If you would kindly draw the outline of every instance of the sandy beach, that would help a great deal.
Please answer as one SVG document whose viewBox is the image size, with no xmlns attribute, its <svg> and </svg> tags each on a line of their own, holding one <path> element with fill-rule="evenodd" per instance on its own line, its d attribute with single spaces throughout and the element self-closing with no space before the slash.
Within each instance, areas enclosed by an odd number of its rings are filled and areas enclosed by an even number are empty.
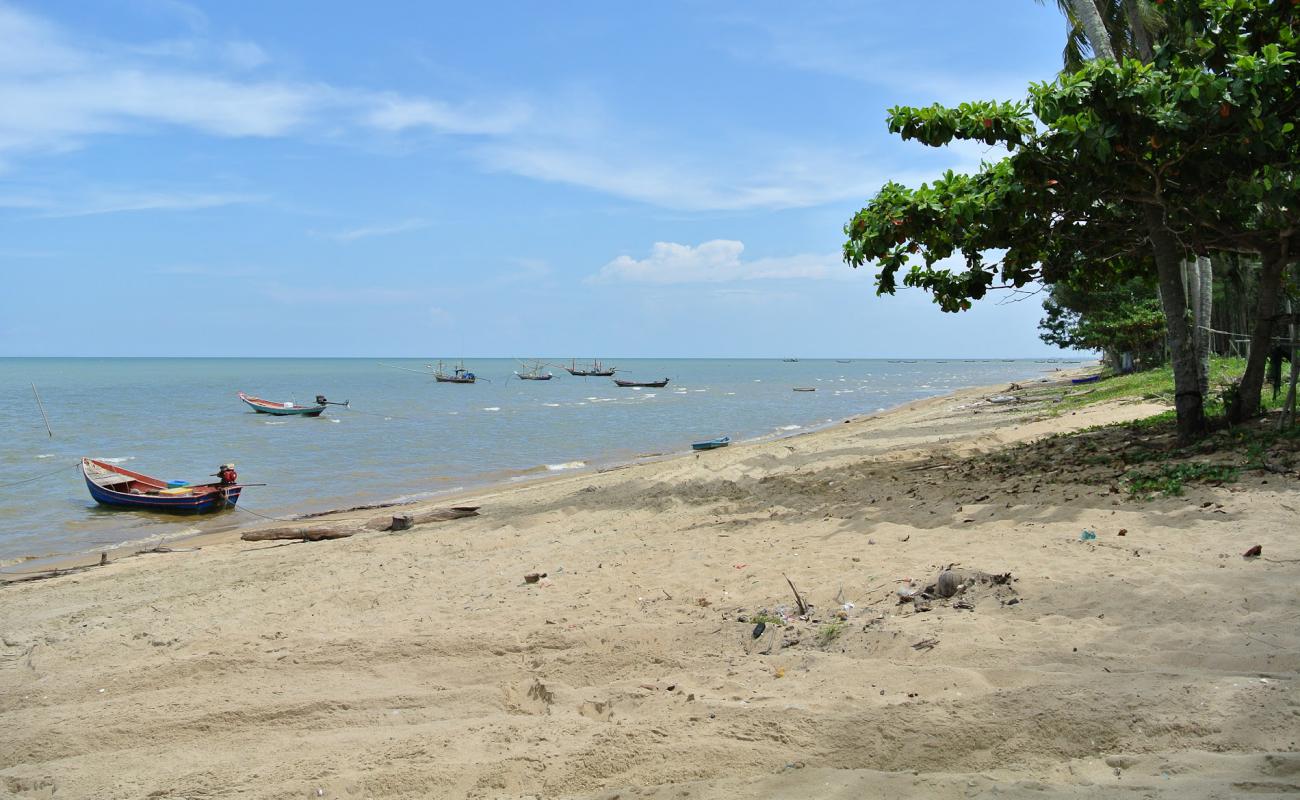
<svg viewBox="0 0 1300 800">
<path fill-rule="evenodd" d="M 1300 795 L 1300 638 L 1295 475 L 1247 473 L 1235 484 L 1190 486 L 1184 496 L 1145 501 L 1051 468 L 994 469 L 991 455 L 1018 443 L 1159 412 L 1155 403 L 1102 404 L 1055 416 L 1019 404 L 993 405 L 976 388 L 802 436 L 460 496 L 454 504 L 482 506 L 480 516 L 324 542 L 255 544 L 227 535 L 58 577 L 0 587 L 0 796 L 31 798 L 418 798 L 1234 797 Z M 900 604 L 899 587 L 928 585 L 949 565 L 970 587 L 952 597 Z M 791 584 L 812 608 L 801 615 Z M 1241 558 L 1256 543 L 1264 558 Z"/>
</svg>

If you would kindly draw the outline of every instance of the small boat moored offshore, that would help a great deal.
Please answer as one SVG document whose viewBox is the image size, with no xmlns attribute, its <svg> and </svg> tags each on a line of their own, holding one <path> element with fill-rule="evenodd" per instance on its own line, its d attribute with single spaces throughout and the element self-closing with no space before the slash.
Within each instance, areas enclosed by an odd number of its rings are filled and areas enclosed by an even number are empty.
<svg viewBox="0 0 1300 800">
<path fill-rule="evenodd" d="M 813 387 L 794 387 L 793 390 L 795 392 L 815 392 L 817 388 Z"/>
<path fill-rule="evenodd" d="M 669 382 L 670 378 L 665 378 L 660 381 L 634 381 L 614 379 L 614 382 L 617 386 L 626 388 L 631 387 L 658 388 L 665 387 Z"/>
<path fill-rule="evenodd" d="M 309 406 L 297 405 L 292 402 L 275 402 L 252 396 L 239 391 L 236 395 L 256 412 L 280 416 L 295 416 L 316 417 L 321 415 L 326 409 L 327 404 L 348 406 L 348 402 L 340 403 L 332 403 L 323 395 L 316 395 L 315 404 Z"/>
<path fill-rule="evenodd" d="M 693 450 L 699 451 L 715 449 L 729 446 L 730 440 L 728 436 L 724 436 L 710 440 L 691 444 Z"/>
<path fill-rule="evenodd" d="M 477 377 L 474 373 L 464 369 L 463 363 L 456 367 L 452 373 L 448 373 L 444 371 L 442 362 L 440 361 L 434 372 L 435 381 L 442 383 L 449 383 L 472 384 L 476 382 Z M 427 366 L 432 368 L 432 364 Z"/>
<path fill-rule="evenodd" d="M 571 365 L 567 367 L 563 367 L 570 375 L 580 377 L 612 377 L 615 373 L 617 368 L 604 366 L 599 360 L 594 360 L 590 366 L 577 367 L 576 360 L 572 360 Z"/>
<path fill-rule="evenodd" d="M 514 372 L 521 380 L 544 381 L 552 379 L 554 377 L 552 373 L 548 372 L 542 372 L 544 365 L 539 361 L 532 365 L 524 364 L 525 372 Z"/>
<path fill-rule="evenodd" d="M 83 476 L 93 499 L 101 505 L 171 513 L 193 514 L 214 512 L 234 507 L 239 499 L 243 486 L 237 483 L 237 477 L 232 464 L 223 465 L 217 474 L 220 479 L 219 483 L 192 485 L 178 481 L 167 481 L 127 470 L 110 463 L 83 457 L 81 461 Z"/>
</svg>

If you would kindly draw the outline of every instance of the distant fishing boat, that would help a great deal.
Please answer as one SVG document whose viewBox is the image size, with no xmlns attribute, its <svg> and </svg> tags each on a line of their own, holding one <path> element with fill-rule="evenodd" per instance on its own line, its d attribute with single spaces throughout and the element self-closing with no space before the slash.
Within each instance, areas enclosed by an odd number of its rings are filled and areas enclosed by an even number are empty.
<svg viewBox="0 0 1300 800">
<path fill-rule="evenodd" d="M 715 449 L 729 446 L 730 440 L 728 436 L 721 437 L 706 441 L 694 443 L 691 446 L 693 450 L 699 451 Z"/>
<path fill-rule="evenodd" d="M 543 366 L 541 362 L 537 362 L 529 368 L 525 363 L 526 372 L 514 372 L 521 380 L 544 381 L 552 379 L 554 377 L 552 373 L 546 372 L 542 372 Z"/>
<path fill-rule="evenodd" d="M 852 360 L 842 360 L 838 359 L 837 358 L 836 363 L 846 364 L 848 363 L 852 363 Z"/>
<path fill-rule="evenodd" d="M 292 402 L 275 402 L 252 396 L 238 391 L 237 396 L 256 412 L 279 416 L 291 416 L 318 417 L 325 411 L 327 405 L 340 405 L 347 406 L 348 402 L 340 403 L 332 403 L 326 399 L 324 395 L 317 395 L 313 405 L 298 405 Z"/>
<path fill-rule="evenodd" d="M 817 388 L 813 387 L 794 387 L 792 391 L 799 392 L 815 392 Z"/>
<path fill-rule="evenodd" d="M 669 382 L 670 378 L 665 378 L 660 381 L 644 381 L 644 382 L 624 380 L 614 379 L 614 382 L 617 386 L 626 388 L 631 387 L 658 388 L 665 387 Z"/>
<path fill-rule="evenodd" d="M 473 373 L 464 369 L 463 362 L 459 365 L 450 373 L 446 372 L 443 366 L 443 362 L 439 361 L 436 369 L 431 365 L 426 364 L 426 366 L 434 369 L 434 377 L 437 382 L 445 383 L 471 384 L 476 382 L 477 376 Z"/>
<path fill-rule="evenodd" d="M 234 507 L 240 496 L 243 486 L 235 482 L 237 477 L 231 465 L 224 465 L 218 473 L 223 479 L 221 483 L 192 485 L 179 481 L 167 481 L 124 469 L 113 464 L 88 458 L 82 458 L 81 467 L 87 487 L 93 499 L 101 505 L 173 513 L 208 513 Z"/>
<path fill-rule="evenodd" d="M 1079 378 L 1071 378 L 1071 384 L 1086 384 L 1098 382 L 1102 376 L 1098 374 L 1088 376 Z"/>
<path fill-rule="evenodd" d="M 588 377 L 610 377 L 614 375 L 616 371 L 616 367 L 607 367 L 598 360 L 593 360 L 590 365 L 578 366 L 576 360 L 572 360 L 570 366 L 564 368 L 571 376 Z"/>
<path fill-rule="evenodd" d="M 800 360 L 797 358 L 784 358 L 782 362 L 787 362 L 796 363 Z"/>
</svg>

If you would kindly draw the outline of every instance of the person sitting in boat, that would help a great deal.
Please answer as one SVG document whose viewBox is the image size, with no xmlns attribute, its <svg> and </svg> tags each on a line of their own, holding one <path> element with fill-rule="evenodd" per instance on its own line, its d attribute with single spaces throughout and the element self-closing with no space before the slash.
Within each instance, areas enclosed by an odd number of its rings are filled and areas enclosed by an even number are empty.
<svg viewBox="0 0 1300 800">
<path fill-rule="evenodd" d="M 220 466 L 219 471 L 216 475 L 219 479 L 220 485 L 230 485 L 236 483 L 237 479 L 237 474 L 235 470 L 235 466 L 232 462 L 231 464 L 224 464 Z"/>
<path fill-rule="evenodd" d="M 326 405 L 328 402 L 327 398 L 323 395 L 319 394 L 315 397 L 317 405 Z"/>
</svg>

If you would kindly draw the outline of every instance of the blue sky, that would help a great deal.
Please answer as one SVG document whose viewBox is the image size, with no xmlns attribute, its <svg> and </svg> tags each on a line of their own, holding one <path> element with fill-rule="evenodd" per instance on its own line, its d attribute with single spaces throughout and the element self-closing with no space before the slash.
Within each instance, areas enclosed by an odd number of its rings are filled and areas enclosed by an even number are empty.
<svg viewBox="0 0 1300 800">
<path fill-rule="evenodd" d="M 841 263 L 842 225 L 886 179 L 918 184 L 948 168 L 969 169 L 997 154 L 975 145 L 936 151 L 890 137 L 883 121 L 888 105 L 1020 97 L 1028 81 L 1047 79 L 1058 69 L 1064 26 L 1056 10 L 1025 0 L 815 3 L 390 3 L 117 0 L 13 3 L 0 0 L 0 301 L 0 355 L 581 356 L 1044 356 L 1058 353 L 1036 339 L 1039 297 L 946 316 L 918 291 L 876 299 L 868 272 Z"/>
</svg>

